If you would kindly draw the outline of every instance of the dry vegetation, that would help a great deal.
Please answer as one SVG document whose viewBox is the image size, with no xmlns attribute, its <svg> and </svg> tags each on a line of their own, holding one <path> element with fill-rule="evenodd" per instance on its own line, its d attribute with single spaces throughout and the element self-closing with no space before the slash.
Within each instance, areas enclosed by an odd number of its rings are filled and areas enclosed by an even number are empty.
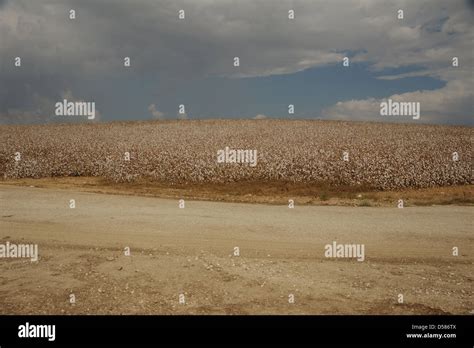
<svg viewBox="0 0 474 348">
<path fill-rule="evenodd" d="M 0 175 L 6 179 L 81 176 L 103 177 L 115 182 L 132 182 L 145 179 L 168 184 L 227 183 L 246 181 L 265 182 L 322 183 L 333 186 L 353 186 L 386 190 L 471 184 L 471 146 L 472 128 L 466 127 L 319 121 L 245 120 L 214 121 L 122 122 L 101 124 L 52 125 L 38 126 L 0 126 Z M 233 149 L 257 149 L 259 163 L 254 167 L 244 164 L 217 164 L 217 151 L 227 146 Z M 343 151 L 349 152 L 349 161 L 342 161 Z M 131 161 L 124 160 L 124 152 L 130 152 Z M 459 161 L 453 161 L 452 153 L 459 153 Z M 21 153 L 21 161 L 15 161 L 15 152 Z"/>
<path fill-rule="evenodd" d="M 117 183 L 98 177 L 55 177 L 35 179 L 31 178 L 11 179 L 0 181 L 3 186 L 24 186 L 51 189 L 60 189 L 95 193 L 193 200 L 202 201 L 217 201 L 279 205 L 287 205 L 289 199 L 293 199 L 297 205 L 360 206 L 367 206 L 378 207 L 383 206 L 394 207 L 401 197 L 404 201 L 404 206 L 457 205 L 474 205 L 474 185 L 463 185 L 427 188 L 412 188 L 393 191 L 367 190 L 362 187 L 339 186 L 335 187 L 330 185 L 280 182 L 238 182 L 219 185 L 208 183 L 184 184 L 170 185 L 166 183 L 144 180 Z"/>
</svg>

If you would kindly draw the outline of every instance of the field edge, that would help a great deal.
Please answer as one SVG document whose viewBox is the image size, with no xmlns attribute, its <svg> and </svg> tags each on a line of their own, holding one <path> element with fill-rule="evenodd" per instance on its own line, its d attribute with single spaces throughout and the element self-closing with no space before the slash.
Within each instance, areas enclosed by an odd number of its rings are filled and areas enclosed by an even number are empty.
<svg viewBox="0 0 474 348">
<path fill-rule="evenodd" d="M 100 177 L 54 177 L 42 178 L 0 179 L 0 187 L 4 185 L 25 186 L 40 188 L 61 189 L 95 193 L 139 196 L 172 199 L 242 203 L 281 205 L 289 205 L 289 200 L 293 200 L 295 205 L 348 206 L 374 207 L 383 206 L 396 206 L 401 198 L 405 206 L 456 205 L 474 205 L 474 185 L 464 185 L 385 191 L 371 189 L 364 187 L 356 187 L 346 186 L 336 187 L 322 183 L 304 184 L 284 182 L 237 182 L 226 184 L 174 184 L 144 180 L 128 183 L 116 183 Z"/>
</svg>

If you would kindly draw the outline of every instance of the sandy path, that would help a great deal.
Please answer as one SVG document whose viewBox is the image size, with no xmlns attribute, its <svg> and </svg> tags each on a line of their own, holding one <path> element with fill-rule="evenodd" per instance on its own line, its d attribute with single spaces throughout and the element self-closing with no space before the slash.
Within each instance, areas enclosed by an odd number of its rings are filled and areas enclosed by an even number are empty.
<svg viewBox="0 0 474 348">
<path fill-rule="evenodd" d="M 179 209 L 177 200 L 101 194 L 0 185 L 0 238 L 2 243 L 38 243 L 40 259 L 36 264 L 23 259 L 0 259 L 0 306 L 2 313 L 440 313 L 468 313 L 474 309 L 472 264 L 474 259 L 473 206 L 443 206 L 398 208 L 297 206 L 293 209 L 281 206 L 185 201 L 185 209 Z M 328 259 L 324 257 L 324 246 L 333 242 L 365 244 L 365 262 L 359 262 L 354 259 Z M 452 256 L 452 246 L 459 246 L 459 257 Z M 76 209 L 69 209 L 69 199 L 76 199 Z M 397 304 L 397 294 L 404 294 L 404 304 Z M 76 304 L 68 303 L 71 292 L 77 297 Z M 178 295 L 185 294 L 186 304 L 179 304 Z M 127 246 L 131 248 L 131 256 L 124 256 L 123 249 Z M 235 246 L 240 247 L 240 257 L 232 255 Z M 295 303 L 288 303 L 289 294 L 295 294 Z"/>
</svg>

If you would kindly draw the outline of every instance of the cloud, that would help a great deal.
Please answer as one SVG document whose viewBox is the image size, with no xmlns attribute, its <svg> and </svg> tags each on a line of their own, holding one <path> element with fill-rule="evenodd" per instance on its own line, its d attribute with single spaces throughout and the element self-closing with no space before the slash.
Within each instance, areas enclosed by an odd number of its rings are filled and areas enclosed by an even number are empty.
<svg viewBox="0 0 474 348">
<path fill-rule="evenodd" d="M 266 115 L 262 114 L 257 114 L 257 115 L 253 117 L 253 119 L 258 120 L 263 119 L 267 119 L 268 117 Z"/>
<path fill-rule="evenodd" d="M 148 110 L 151 114 L 154 119 L 163 120 L 164 118 L 164 113 L 161 112 L 156 109 L 156 105 L 154 104 L 150 104 L 148 108 Z"/>
<path fill-rule="evenodd" d="M 81 121 L 81 118 L 58 118 L 55 114 L 55 104 L 62 101 L 64 99 L 71 102 L 95 102 L 92 100 L 86 100 L 74 96 L 71 90 L 67 89 L 60 92 L 56 99 L 35 93 L 31 97 L 31 104 L 26 108 L 21 109 L 15 108 L 10 108 L 5 111 L 0 112 L 0 124 L 22 124 L 26 123 L 33 124 L 49 122 L 76 122 Z M 89 122 L 96 122 L 101 120 L 102 116 L 96 105 L 93 120 L 86 120 Z"/>
<path fill-rule="evenodd" d="M 0 124 L 22 124 L 26 123 L 31 124 L 39 123 L 39 116 L 36 111 L 27 111 L 16 109 L 9 109 L 3 112 L 0 112 Z"/>
<path fill-rule="evenodd" d="M 432 57 L 424 51 L 445 46 L 450 52 L 469 53 L 470 44 L 465 38 L 472 35 L 471 15 L 464 2 L 435 0 L 423 1 L 374 1 L 344 0 L 344 7 L 336 1 L 261 1 L 258 6 L 252 0 L 241 0 L 237 6 L 232 0 L 195 1 L 187 0 L 165 1 L 139 0 L 117 4 L 106 0 L 80 3 L 73 0 L 44 0 L 40 2 L 16 0 L 0 16 L 3 28 L 2 44 L 7 52 L 22 51 L 38 64 L 49 64 L 53 61 L 65 68 L 74 66 L 76 74 L 114 73 L 125 56 L 131 56 L 134 68 L 143 71 L 166 71 L 172 75 L 184 78 L 189 75 L 248 76 L 260 76 L 291 73 L 340 61 L 346 52 L 361 52 L 354 57 L 355 61 L 371 62 L 378 68 L 400 66 L 411 64 L 436 64 L 445 60 L 443 56 Z M 443 21 L 441 31 L 430 30 L 422 24 Z M 177 20 L 177 9 L 186 9 L 186 20 Z M 70 8 L 76 8 L 77 19 L 70 21 L 67 17 Z M 233 66 L 233 56 L 239 56 L 241 63 L 239 69 Z M 294 9 L 297 17 L 293 20 L 288 20 L 288 9 Z M 405 20 L 398 20 L 396 16 L 401 7 L 405 12 Z M 133 19 L 135 26 L 123 25 Z"/>
<path fill-rule="evenodd" d="M 473 115 L 473 107 L 474 93 L 469 82 L 458 80 L 448 82 L 445 87 L 435 90 L 425 90 L 391 95 L 386 98 L 378 99 L 372 98 L 339 102 L 332 106 L 323 110 L 322 115 L 326 118 L 344 120 L 369 121 L 381 121 L 406 122 L 411 120 L 405 117 L 394 117 L 388 118 L 380 116 L 380 103 L 386 99 L 403 102 L 420 102 L 421 116 L 417 122 L 446 123 L 455 123 L 474 124 Z"/>
<path fill-rule="evenodd" d="M 27 107 L 17 108 L 19 107 L 11 107 L 5 110 L 0 110 L 0 124 L 37 124 L 54 121 L 54 105 L 55 101 L 47 97 L 34 92 L 29 97 L 29 103 Z"/>
<path fill-rule="evenodd" d="M 81 98 L 76 98 L 73 94 L 70 89 L 68 89 L 61 92 L 61 100 L 58 101 L 66 100 L 69 102 L 96 102 L 93 100 L 85 100 Z M 96 105 L 95 108 L 95 116 L 92 122 L 96 122 L 101 120 L 102 116 Z"/>
<path fill-rule="evenodd" d="M 0 40 L 2 47 L 0 54 L 0 79 L 8 88 L 0 86 L 0 114 L 7 114 L 8 110 L 29 110 L 33 107 L 35 93 L 55 101 L 61 91 L 71 86 L 76 90 L 86 91 L 91 80 L 115 78 L 123 73 L 123 57 L 131 56 L 132 67 L 128 69 L 139 77 L 159 75 L 157 80 L 184 83 L 192 79 L 203 79 L 216 76 L 235 78 L 289 74 L 311 68 L 340 63 L 345 55 L 351 56 L 351 62 L 365 62 L 373 72 L 408 66 L 419 66 L 422 74 L 449 82 L 470 77 L 473 69 L 472 44 L 474 36 L 472 1 L 456 0 L 424 0 L 416 1 L 394 0 L 364 0 L 324 1 L 298 0 L 264 1 L 242 0 L 237 3 L 232 0 L 140 0 L 121 2 L 106 0 L 87 1 L 65 0 L 17 0 L 8 2 L 0 0 Z M 452 56 L 460 57 L 461 64 L 456 73 L 450 71 L 449 63 Z M 11 63 L 14 56 L 21 56 L 23 61 L 22 69 L 15 69 Z M 186 20 L 178 20 L 178 9 L 186 9 Z M 76 9 L 77 19 L 68 19 L 68 11 L 72 8 Z M 397 20 L 398 9 L 404 9 L 405 19 Z M 296 18 L 292 20 L 288 19 L 288 9 L 294 9 Z M 240 67 L 233 67 L 234 56 L 240 57 Z"/>
</svg>

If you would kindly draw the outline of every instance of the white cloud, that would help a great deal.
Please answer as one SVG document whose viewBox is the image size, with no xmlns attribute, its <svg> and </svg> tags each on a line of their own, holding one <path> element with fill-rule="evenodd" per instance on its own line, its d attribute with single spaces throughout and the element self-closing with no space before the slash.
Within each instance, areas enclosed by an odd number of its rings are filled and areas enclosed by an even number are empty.
<svg viewBox="0 0 474 348">
<path fill-rule="evenodd" d="M 150 104 L 148 108 L 148 110 L 154 119 L 163 120 L 164 118 L 164 113 L 161 112 L 156 109 L 156 105 L 154 104 Z"/>
<path fill-rule="evenodd" d="M 257 114 L 257 115 L 252 118 L 258 120 L 264 119 L 266 119 L 269 117 L 263 114 Z"/>
<path fill-rule="evenodd" d="M 387 118 L 380 115 L 380 103 L 385 99 L 391 99 L 395 101 L 412 102 L 420 102 L 421 114 L 419 122 L 450 122 L 450 118 L 466 123 L 473 118 L 472 100 L 474 100 L 474 92 L 469 84 L 464 81 L 459 80 L 448 82 L 445 87 L 435 90 L 425 90 L 392 95 L 382 99 L 377 99 L 373 98 L 340 102 L 322 111 L 324 118 L 338 119 L 343 120 L 396 121 L 405 122 L 411 120 L 403 117 L 398 118 L 396 117 Z"/>
<path fill-rule="evenodd" d="M 61 99 L 65 99 L 69 102 L 96 102 L 93 100 L 85 100 L 81 98 L 78 98 L 74 96 L 70 89 L 68 89 L 61 92 Z M 101 120 L 102 116 L 100 112 L 97 108 L 97 105 L 95 105 L 95 111 L 94 118 L 91 122 L 97 122 Z M 56 101 L 53 105 L 57 102 L 59 101 Z M 61 101 L 60 99 L 59 102 Z"/>
</svg>

